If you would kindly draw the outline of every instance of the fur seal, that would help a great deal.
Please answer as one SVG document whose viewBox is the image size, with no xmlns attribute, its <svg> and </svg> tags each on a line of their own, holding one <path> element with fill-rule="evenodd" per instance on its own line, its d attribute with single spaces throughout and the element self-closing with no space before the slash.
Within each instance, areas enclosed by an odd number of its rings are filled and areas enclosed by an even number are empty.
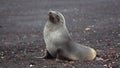
<svg viewBox="0 0 120 68">
<path fill-rule="evenodd" d="M 56 11 L 49 11 L 48 15 L 48 19 L 46 25 L 45 23 L 44 32 L 44 39 L 46 46 L 46 56 L 45 54 L 44 58 L 56 58 L 64 60 L 93 60 L 96 56 L 96 52 L 93 48 L 79 44 L 79 43 L 73 41 L 69 33 L 67 27 L 66 29 L 65 19 L 64 17 L 60 12 Z"/>
</svg>

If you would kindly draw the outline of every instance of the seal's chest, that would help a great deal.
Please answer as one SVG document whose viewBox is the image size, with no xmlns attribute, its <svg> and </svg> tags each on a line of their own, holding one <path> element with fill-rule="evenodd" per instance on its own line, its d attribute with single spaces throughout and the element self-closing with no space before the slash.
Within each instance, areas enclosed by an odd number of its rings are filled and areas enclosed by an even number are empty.
<svg viewBox="0 0 120 68">
<path fill-rule="evenodd" d="M 57 41 L 61 40 L 62 36 L 61 38 L 62 34 L 60 31 L 54 31 L 50 33 L 49 38 L 51 38 L 51 41 Z"/>
</svg>

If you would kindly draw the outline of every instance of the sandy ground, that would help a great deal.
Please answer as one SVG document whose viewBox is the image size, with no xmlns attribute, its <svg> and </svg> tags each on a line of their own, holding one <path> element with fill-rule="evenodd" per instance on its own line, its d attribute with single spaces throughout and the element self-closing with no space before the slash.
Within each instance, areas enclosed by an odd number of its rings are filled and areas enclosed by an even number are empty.
<svg viewBox="0 0 120 68">
<path fill-rule="evenodd" d="M 120 0 L 68 0 L 20 0 L 0 0 L 0 68 L 108 68 L 112 67 L 113 68 L 120 68 L 120 6 Z M 66 20 L 66 24 L 72 37 L 75 41 L 85 45 L 88 46 L 95 48 L 95 49 L 98 53 L 98 55 L 96 59 L 92 61 L 88 62 L 74 61 L 66 62 L 68 61 L 57 61 L 54 59 L 50 60 L 46 59 L 42 59 L 34 58 L 32 57 L 39 57 L 44 55 L 45 45 L 43 38 L 43 30 L 45 23 L 47 19 L 47 14 L 49 10 L 50 9 L 60 11 L 64 15 Z"/>
</svg>

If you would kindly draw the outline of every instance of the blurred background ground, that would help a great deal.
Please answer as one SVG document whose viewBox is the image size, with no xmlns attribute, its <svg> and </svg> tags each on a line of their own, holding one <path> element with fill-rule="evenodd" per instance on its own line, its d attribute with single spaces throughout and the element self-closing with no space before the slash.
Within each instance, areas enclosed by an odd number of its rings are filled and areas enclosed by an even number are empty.
<svg viewBox="0 0 120 68">
<path fill-rule="evenodd" d="M 0 68 L 102 68 L 106 67 L 111 68 L 109 67 L 116 68 L 120 68 L 120 6 L 120 0 L 68 0 L 20 0 L 0 0 Z M 45 45 L 43 38 L 43 30 L 45 23 L 47 19 L 47 14 L 49 10 L 50 9 L 60 11 L 64 15 L 66 20 L 66 24 L 70 33 L 75 41 L 85 45 L 88 46 L 95 48 L 98 53 L 98 57 L 94 60 L 90 62 L 80 62 L 82 61 L 68 62 L 52 60 L 36 59 L 30 57 L 37 56 L 42 56 L 44 55 Z"/>
</svg>

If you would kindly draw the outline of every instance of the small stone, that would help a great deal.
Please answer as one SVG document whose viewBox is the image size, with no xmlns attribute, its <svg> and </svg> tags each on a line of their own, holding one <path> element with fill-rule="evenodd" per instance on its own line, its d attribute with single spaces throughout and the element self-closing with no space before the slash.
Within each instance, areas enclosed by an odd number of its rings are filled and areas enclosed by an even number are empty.
<svg viewBox="0 0 120 68">
<path fill-rule="evenodd" d="M 96 22 L 98 20 L 96 19 L 92 20 Z"/>
<path fill-rule="evenodd" d="M 48 66 L 42 66 L 46 68 Z"/>
<path fill-rule="evenodd" d="M 74 20 L 73 18 L 73 22 L 76 22 L 75 18 Z"/>
<path fill-rule="evenodd" d="M 56 60 L 56 61 L 60 61 L 57 57 Z"/>
<path fill-rule="evenodd" d="M 27 38 L 26 34 L 25 36 L 24 34 L 23 39 Z"/>
<path fill-rule="evenodd" d="M 120 34 L 117 35 L 120 36 Z"/>
<path fill-rule="evenodd" d="M 90 27 L 95 27 L 95 25 L 91 25 Z"/>
<path fill-rule="evenodd" d="M 72 64 L 75 62 L 73 61 L 68 62 L 71 64 Z"/>
<path fill-rule="evenodd" d="M 72 68 L 76 68 L 74 66 L 68 63 L 64 64 L 63 63 L 64 67 Z"/>
<path fill-rule="evenodd" d="M 95 33 L 97 31 L 94 30 L 93 32 Z"/>
<path fill-rule="evenodd" d="M 31 64 L 28 66 L 32 67 L 35 66 Z"/>
<path fill-rule="evenodd" d="M 16 52 L 12 51 L 12 55 L 13 54 Z"/>
<path fill-rule="evenodd" d="M 73 65 L 72 68 L 75 68 Z"/>
<path fill-rule="evenodd" d="M 42 50 L 41 48 L 41 52 L 44 52 L 43 48 Z"/>
<path fill-rule="evenodd" d="M 116 58 L 119 58 L 120 56 L 120 54 L 116 54 Z"/>
<path fill-rule="evenodd" d="M 88 27 L 84 29 L 87 31 L 91 29 L 91 28 Z"/>
<path fill-rule="evenodd" d="M 120 45 L 120 43 L 116 43 L 119 45 Z"/>
<path fill-rule="evenodd" d="M 100 57 L 96 57 L 96 60 L 99 61 L 103 61 L 104 59 Z"/>
<path fill-rule="evenodd" d="M 108 68 L 107 64 L 105 64 L 104 63 L 103 68 Z"/>
<path fill-rule="evenodd" d="M 2 59 L 4 59 L 3 55 L 1 58 Z"/>
<path fill-rule="evenodd" d="M 112 68 L 112 64 L 110 62 L 108 66 L 110 68 Z"/>
<path fill-rule="evenodd" d="M 116 62 L 111 62 L 114 64 Z"/>
<path fill-rule="evenodd" d="M 34 63 L 30 63 L 29 67 L 34 67 L 36 65 Z"/>
</svg>

